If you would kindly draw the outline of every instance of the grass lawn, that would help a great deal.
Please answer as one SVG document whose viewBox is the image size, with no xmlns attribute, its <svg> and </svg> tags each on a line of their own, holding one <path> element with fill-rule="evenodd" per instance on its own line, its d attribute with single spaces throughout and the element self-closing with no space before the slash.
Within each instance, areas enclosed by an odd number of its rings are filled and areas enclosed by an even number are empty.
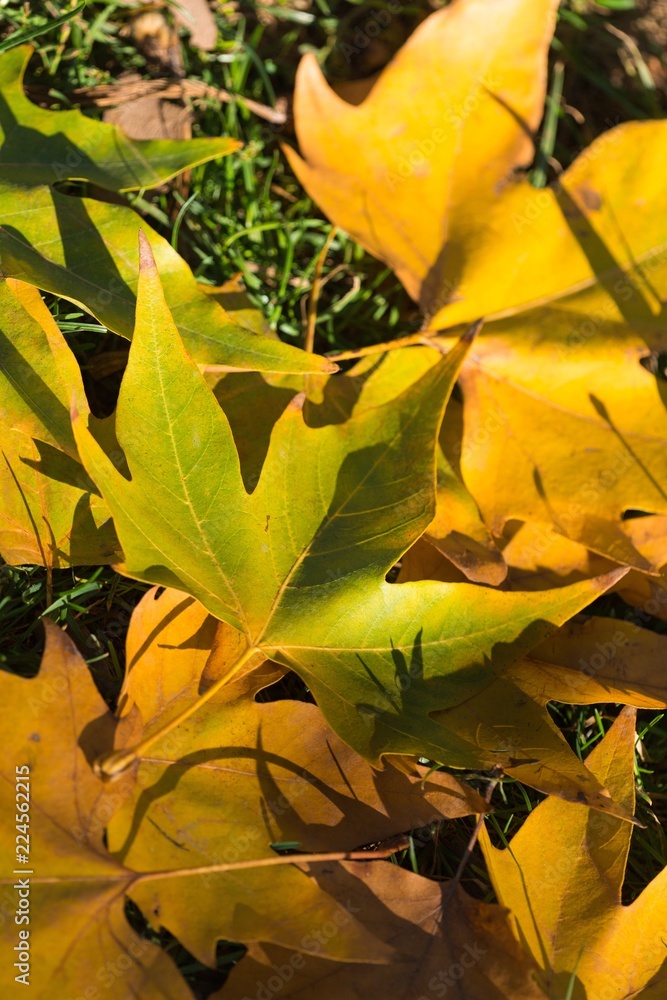
<svg viewBox="0 0 667 1000">
<path fill-rule="evenodd" d="M 131 72 L 144 80 L 176 75 L 240 97 L 224 103 L 209 96 L 192 98 L 192 135 L 233 135 L 245 143 L 241 153 L 197 168 L 164 190 L 140 192 L 127 198 L 181 252 L 201 280 L 218 286 L 240 274 L 252 303 L 279 337 L 301 347 L 306 334 L 309 295 L 318 266 L 322 266 L 314 348 L 323 354 L 383 341 L 418 329 L 418 311 L 390 271 L 342 233 L 335 233 L 289 171 L 279 144 L 296 142 L 288 108 L 299 55 L 314 50 L 335 79 L 352 79 L 378 71 L 432 7 L 426 3 L 405 4 L 373 38 L 364 33 L 364 24 L 387 5 L 343 0 L 251 0 L 213 4 L 219 37 L 214 51 L 204 53 L 191 46 L 187 30 L 172 31 L 172 3 L 147 6 L 158 34 L 142 34 L 135 15 L 139 2 L 90 2 L 70 22 L 52 27 L 51 21 L 76 6 L 75 0 L 0 0 L 0 37 L 41 28 L 27 78 L 31 97 L 48 107 L 82 106 L 87 115 L 101 116 L 93 88 L 116 83 Z M 667 100 L 667 63 L 661 60 L 667 37 L 667 4 L 645 0 L 563 0 L 551 54 L 550 85 L 532 180 L 538 186 L 552 181 L 597 135 L 625 120 L 664 117 Z M 105 567 L 55 571 L 49 578 L 43 569 L 0 566 L 0 667 L 32 674 L 37 670 L 43 642 L 40 617 L 46 614 L 66 627 L 91 666 L 102 695 L 113 705 L 124 670 L 124 639 L 130 614 L 146 588 Z M 629 902 L 667 863 L 667 840 L 659 822 L 667 817 L 667 720 L 659 713 L 642 711 L 637 756 L 639 815 L 647 828 L 635 831 L 624 899 Z M 68 303 L 50 298 L 48 304 L 82 365 L 92 408 L 100 417 L 113 411 L 126 343 Z M 419 834 L 400 862 L 426 875 L 452 876 L 464 854 L 474 822 L 458 820 Z M 554 719 L 581 755 L 599 739 L 614 708 L 554 707 Z M 177 961 L 198 996 L 205 997 L 224 981 L 225 972 L 244 950 L 234 943 L 219 947 L 220 973 L 207 971 L 165 934 L 159 940 Z M 512 834 L 540 796 L 506 780 L 494 794 L 497 842 Z M 475 850 L 462 879 L 467 890 L 482 898 L 493 898 L 480 854 Z M 295 677 L 271 696 L 309 696 Z M 622 617 L 626 610 L 617 599 L 605 598 L 602 612 Z M 245 100 L 275 112 L 260 118 Z"/>
</svg>

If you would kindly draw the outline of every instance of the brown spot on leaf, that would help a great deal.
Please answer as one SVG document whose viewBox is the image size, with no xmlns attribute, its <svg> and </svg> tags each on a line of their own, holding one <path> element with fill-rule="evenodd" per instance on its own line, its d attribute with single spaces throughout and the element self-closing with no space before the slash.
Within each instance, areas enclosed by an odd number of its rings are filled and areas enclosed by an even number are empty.
<svg viewBox="0 0 667 1000">
<path fill-rule="evenodd" d="M 291 401 L 288 405 L 288 409 L 298 411 L 302 411 L 304 403 L 306 399 L 306 392 L 299 392 Z"/>
<path fill-rule="evenodd" d="M 578 193 L 584 206 L 590 211 L 599 211 L 602 206 L 602 198 L 598 192 L 591 188 L 583 187 L 585 188 L 580 188 Z"/>
</svg>

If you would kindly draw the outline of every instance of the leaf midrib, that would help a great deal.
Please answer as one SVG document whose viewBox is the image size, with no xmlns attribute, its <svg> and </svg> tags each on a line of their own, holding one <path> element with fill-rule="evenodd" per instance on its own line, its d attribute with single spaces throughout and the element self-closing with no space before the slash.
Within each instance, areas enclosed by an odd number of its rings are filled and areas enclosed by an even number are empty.
<svg viewBox="0 0 667 1000">
<path fill-rule="evenodd" d="M 363 486 L 380 463 L 385 460 L 387 454 L 396 444 L 411 426 L 420 414 L 420 407 L 415 406 L 408 420 L 404 422 L 399 422 L 398 428 L 383 449 L 381 454 L 372 465 L 368 466 L 363 477 L 355 485 L 353 490 L 347 494 L 339 506 L 326 520 L 321 522 L 312 538 L 295 560 L 279 587 L 264 622 L 260 627 L 259 635 L 253 640 L 255 645 L 261 647 L 262 641 L 265 635 L 286 591 L 289 587 L 293 578 L 310 554 L 314 545 L 321 536 L 341 514 L 344 509 Z M 435 467 L 436 453 L 434 441 L 433 452 L 433 471 L 435 483 Z M 343 550 L 351 547 L 346 545 Z"/>
</svg>

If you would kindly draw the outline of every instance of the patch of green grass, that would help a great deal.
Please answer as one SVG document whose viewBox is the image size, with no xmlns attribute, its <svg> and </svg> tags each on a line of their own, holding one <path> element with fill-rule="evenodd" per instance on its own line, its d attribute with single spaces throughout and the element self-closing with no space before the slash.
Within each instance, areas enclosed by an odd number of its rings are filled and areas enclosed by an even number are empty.
<svg viewBox="0 0 667 1000">
<path fill-rule="evenodd" d="M 99 689 L 110 704 L 114 704 L 123 678 L 125 662 L 125 637 L 132 611 L 148 587 L 119 575 L 109 567 L 80 567 L 47 572 L 41 567 L 15 567 L 0 564 L 0 668 L 33 677 L 38 671 L 44 644 L 42 620 L 46 615 L 68 631 L 90 667 Z"/>
</svg>

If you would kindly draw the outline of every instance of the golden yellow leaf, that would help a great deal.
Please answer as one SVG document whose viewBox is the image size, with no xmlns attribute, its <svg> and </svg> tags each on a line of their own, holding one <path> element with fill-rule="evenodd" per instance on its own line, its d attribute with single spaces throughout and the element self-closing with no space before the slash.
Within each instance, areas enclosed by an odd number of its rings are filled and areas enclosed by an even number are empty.
<svg viewBox="0 0 667 1000">
<path fill-rule="evenodd" d="M 486 803 L 473 789 L 441 771 L 427 775 L 427 768 L 404 756 L 375 769 L 334 734 L 315 705 L 291 700 L 257 703 L 252 696 L 277 677 L 276 666 L 266 664 L 223 687 L 198 714 L 174 730 L 154 739 L 139 760 L 136 785 L 110 823 L 107 836 L 111 851 L 133 870 L 175 873 L 157 886 L 149 878 L 128 890 L 147 916 L 169 928 L 202 963 L 214 964 L 216 935 L 233 940 L 273 942 L 311 953 L 323 950 L 309 943 L 312 932 L 332 918 L 330 899 L 291 865 L 215 873 L 210 866 L 275 856 L 271 843 L 297 842 L 301 851 L 349 851 L 437 821 L 486 810 Z M 143 713 L 149 738 L 176 714 L 197 700 L 199 674 L 216 640 L 212 619 L 197 601 L 169 588 L 158 596 L 155 589 L 145 595 L 134 614 L 130 629 L 124 710 L 134 703 Z M 373 940 L 347 915 L 342 925 L 348 932 L 333 935 L 326 948 L 331 959 L 362 962 L 365 948 L 375 961 L 384 954 L 373 952 Z M 204 869 L 200 878 L 191 878 L 183 868 L 185 858 L 189 868 Z"/>
<path fill-rule="evenodd" d="M 3 683 L 2 715 L 5 744 L 0 792 L 5 815 L 27 823 L 27 834 L 7 821 L 0 832 L 3 858 L 14 859 L 19 874 L 3 871 L 0 882 L 5 912 L 24 913 L 29 898 L 29 925 L 3 919 L 1 937 L 8 967 L 15 946 L 32 956 L 26 961 L 29 983 L 39 1000 L 82 996 L 94 984 L 112 1000 L 192 1000 L 192 994 L 167 954 L 134 931 L 123 913 L 128 896 L 136 900 L 153 927 L 166 926 L 202 960 L 214 966 L 217 940 L 273 941 L 300 949 L 305 934 L 339 917 L 342 906 L 290 862 L 277 857 L 268 847 L 271 836 L 261 808 L 272 771 L 249 767 L 244 785 L 249 802 L 238 802 L 238 814 L 221 815 L 220 802 L 180 799 L 191 831 L 224 825 L 226 857 L 209 858 L 202 866 L 201 842 L 178 846 L 181 829 L 170 842 L 172 864 L 165 859 L 164 832 L 152 825 L 150 805 L 168 796 L 171 787 L 152 783 L 137 797 L 133 769 L 111 783 L 96 776 L 92 762 L 115 746 L 136 740 L 142 725 L 136 708 L 118 722 L 99 695 L 86 664 L 68 637 L 54 624 L 46 620 L 47 644 L 39 674 L 33 680 L 7 674 Z M 379 826 L 368 825 L 369 835 L 420 816 L 463 815 L 485 806 L 477 794 L 444 775 L 422 786 L 423 772 L 414 772 L 411 776 L 394 768 L 378 785 L 370 817 L 377 813 Z M 173 595 L 163 605 L 169 623 L 144 636 L 145 656 L 140 666 L 149 681 L 169 674 L 170 641 L 191 635 L 192 607 L 186 608 L 179 623 Z M 391 952 L 347 912 L 332 941 L 316 946 L 316 953 L 348 961 L 383 962 Z M 301 773 L 293 785 L 288 758 L 285 790 L 299 810 L 299 796 L 325 799 L 326 784 Z M 130 824 L 130 836 L 120 841 L 146 863 L 142 869 L 122 862 L 111 845 L 117 826 L 114 813 Z M 338 780 L 340 802 L 355 800 L 331 756 L 321 766 Z M 368 820 L 360 801 L 356 817 L 352 811 L 343 839 Z M 295 823 L 286 801 L 277 794 L 277 822 Z M 251 761 L 262 760 L 262 742 L 255 725 L 254 742 L 244 755 Z M 252 713 L 252 693 L 261 682 L 246 678 L 243 706 Z M 341 811 L 333 800 L 327 816 L 334 831 Z M 314 706 L 303 704 L 311 731 L 317 724 Z M 186 747 L 177 772 L 187 772 L 193 763 Z M 176 650 L 176 666 L 183 676 L 186 650 Z M 363 781 L 372 783 L 373 769 L 361 762 Z M 10 997 L 23 995 L 26 985 L 12 984 Z M 290 740 L 285 717 L 277 732 Z M 144 762 L 140 778 L 146 778 L 152 762 Z M 315 823 L 312 840 L 323 836 Z M 238 849 L 245 835 L 248 851 Z M 18 937 L 24 926 L 30 937 Z"/>
<path fill-rule="evenodd" d="M 621 906 L 621 894 L 632 828 L 610 816 L 598 815 L 551 797 L 536 807 L 505 850 L 495 848 L 484 830 L 480 840 L 498 899 L 511 909 L 514 934 L 542 970 L 545 994 L 551 1000 L 569 995 L 573 1000 L 620 1000 L 640 996 L 659 998 L 667 995 L 664 930 L 667 917 L 667 868 L 662 871 L 630 906 Z M 601 743 L 589 754 L 587 765 L 631 811 L 634 807 L 634 767 L 635 711 L 625 708 Z"/>
<path fill-rule="evenodd" d="M 443 304 L 453 295 L 443 291 L 441 279 L 445 258 L 450 272 L 460 266 L 460 241 L 465 238 L 471 220 L 485 215 L 517 167 L 529 165 L 533 155 L 532 132 L 537 128 L 543 111 L 547 51 L 555 19 L 556 0 L 458 0 L 424 20 L 359 105 L 348 104 L 328 86 L 312 54 L 303 58 L 297 76 L 294 111 L 296 128 L 303 159 L 287 148 L 286 154 L 299 179 L 330 218 L 393 268 L 411 295 L 432 312 L 434 296 Z"/>
<path fill-rule="evenodd" d="M 492 534 L 499 537 L 510 520 L 536 523 L 546 531 L 551 528 L 609 559 L 649 572 L 655 569 L 624 530 L 623 514 L 630 509 L 667 514 L 667 479 L 663 457 L 667 440 L 667 417 L 658 380 L 639 364 L 653 338 L 635 336 L 618 311 L 590 341 L 568 348 L 567 339 L 578 320 L 564 304 L 562 310 L 537 309 L 529 316 L 503 319 L 484 327 L 488 334 L 477 342 L 461 378 L 465 402 L 461 463 L 462 476 Z M 580 319 L 596 310 L 596 303 L 581 304 Z"/>
<path fill-rule="evenodd" d="M 236 967 L 224 987 L 210 1000 L 235 1000 L 239 998 L 261 998 L 276 995 L 287 1000 L 358 1000 L 385 997 L 394 1000 L 418 1000 L 449 995 L 465 1000 L 543 1000 L 543 993 L 536 984 L 535 967 L 508 933 L 506 912 L 500 907 L 475 901 L 458 887 L 453 893 L 451 883 L 434 882 L 385 862 L 370 864 L 340 864 L 313 875 L 328 893 L 346 903 L 362 923 L 395 949 L 395 960 L 383 966 L 331 962 L 319 957 L 304 957 L 284 949 L 265 946 L 253 949 Z"/>
<path fill-rule="evenodd" d="M 550 527 L 603 556 L 646 572 L 654 568 L 623 531 L 622 518 L 629 509 L 667 515 L 667 478 L 664 465 L 667 422 L 660 381 L 640 363 L 665 350 L 663 302 L 667 288 L 666 239 L 667 198 L 662 165 L 667 154 L 667 127 L 664 122 L 630 122 L 601 135 L 550 188 L 536 190 L 525 176 L 510 178 L 511 169 L 530 160 L 530 133 L 537 123 L 544 93 L 544 59 L 553 23 L 553 4 L 459 0 L 424 21 L 358 107 L 347 104 L 329 89 L 311 58 L 302 63 L 295 100 L 296 126 L 304 159 L 288 154 L 301 180 L 329 216 L 389 264 L 420 303 L 431 333 L 485 317 L 485 325 L 461 371 L 465 418 L 460 448 L 460 476 L 492 537 L 498 538 L 512 519 Z M 496 556 L 481 567 L 489 583 L 502 567 Z"/>
<path fill-rule="evenodd" d="M 11 919 L 2 919 L 3 977 L 3 996 L 12 998 L 30 995 L 39 1000 L 78 997 L 93 984 L 112 1000 L 126 1000 L 139 995 L 147 1000 L 192 1000 L 191 994 L 172 961 L 162 950 L 133 931 L 124 915 L 125 890 L 136 875 L 107 853 L 102 837 L 111 814 L 127 796 L 133 780 L 129 774 L 113 787 L 95 777 L 89 761 L 113 745 L 113 738 L 127 728 L 136 736 L 136 720 L 130 717 L 118 727 L 97 691 L 86 664 L 68 637 L 47 619 L 45 652 L 39 674 L 32 680 L 6 674 L 3 680 L 2 711 L 4 744 L 0 790 L 4 818 L 0 833 L 4 866 L 0 881 L 4 911 Z M 27 940 L 28 952 L 28 988 L 8 975 Z M 28 801 L 28 841 L 18 841 L 13 816 Z M 29 901 L 29 922 L 15 923 L 14 914 L 26 913 L 20 898 Z M 20 864 L 20 856 L 29 858 L 29 864 Z M 25 975 L 26 969 L 17 968 L 15 975 Z M 11 874 L 12 865 L 20 874 Z"/>
<path fill-rule="evenodd" d="M 168 588 L 151 588 L 132 612 L 126 640 L 126 672 L 119 699 L 119 714 L 126 715 L 135 705 L 149 725 L 159 717 L 161 725 L 181 709 L 184 697 L 197 697 L 203 676 L 213 682 L 236 662 L 245 644 L 242 634 L 211 616 L 198 601 L 182 592 Z M 276 664 L 266 664 L 260 669 L 254 668 L 252 681 L 247 681 L 247 671 L 236 675 L 233 680 L 221 693 L 223 700 L 254 692 L 279 679 L 284 671 Z"/>
<path fill-rule="evenodd" d="M 0 552 L 4 560 L 12 565 L 35 564 L 56 567 L 78 564 L 107 563 L 118 557 L 119 548 L 108 509 L 79 461 L 68 412 L 74 396 L 83 412 L 89 412 L 79 368 L 75 358 L 36 288 L 9 278 L 0 283 Z"/>
</svg>

